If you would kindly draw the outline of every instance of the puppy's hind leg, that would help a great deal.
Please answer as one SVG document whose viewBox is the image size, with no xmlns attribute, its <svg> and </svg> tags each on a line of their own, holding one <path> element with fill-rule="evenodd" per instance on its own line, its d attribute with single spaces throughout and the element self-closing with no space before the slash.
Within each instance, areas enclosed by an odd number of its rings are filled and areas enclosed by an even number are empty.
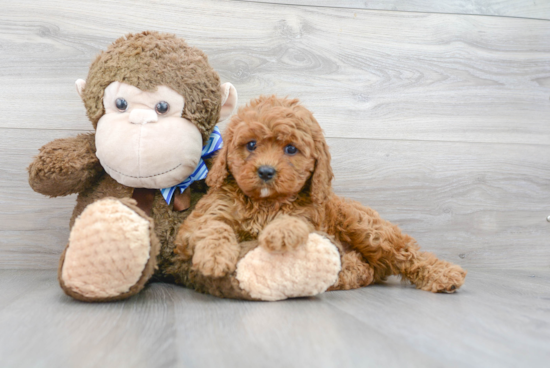
<svg viewBox="0 0 550 368">
<path fill-rule="evenodd" d="M 356 251 L 343 250 L 343 253 L 341 259 L 342 269 L 338 277 L 338 281 L 328 289 L 328 291 L 337 290 L 347 290 L 359 288 L 370 285 L 374 282 L 374 272 L 371 266 L 365 261 L 360 253 Z"/>
<path fill-rule="evenodd" d="M 460 267 L 444 260 L 439 259 L 432 253 L 421 251 L 413 238 L 407 235 L 402 234 L 402 244 L 392 248 L 396 266 L 401 276 L 409 280 L 418 288 L 426 291 L 452 293 L 462 286 L 467 272 Z"/>
<path fill-rule="evenodd" d="M 398 227 L 380 218 L 377 212 L 356 202 L 342 200 L 338 199 L 334 206 L 335 212 L 332 217 L 335 221 L 335 234 L 340 241 L 350 244 L 352 248 L 360 252 L 374 270 L 374 281 L 382 281 L 388 276 L 398 274 L 407 279 L 418 288 L 427 291 L 452 293 L 463 284 L 466 273 L 461 267 L 439 259 L 431 253 L 420 251 L 420 247 L 412 237 L 402 233 Z"/>
</svg>

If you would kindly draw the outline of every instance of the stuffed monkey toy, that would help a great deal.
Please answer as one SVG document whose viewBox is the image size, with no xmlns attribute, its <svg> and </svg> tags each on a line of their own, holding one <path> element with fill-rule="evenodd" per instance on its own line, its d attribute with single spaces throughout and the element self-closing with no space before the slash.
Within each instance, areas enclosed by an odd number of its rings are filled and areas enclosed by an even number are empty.
<svg viewBox="0 0 550 368">
<path fill-rule="evenodd" d="M 364 262 L 357 254 L 347 254 L 339 244 L 325 237 L 303 245 L 302 250 L 308 252 L 308 262 L 294 260 L 292 254 L 265 254 L 261 261 L 257 259 L 247 261 L 247 253 L 257 246 L 254 242 L 242 244 L 238 267 L 246 267 L 249 277 L 264 290 L 254 297 L 234 278 L 236 271 L 222 277 L 206 276 L 194 269 L 192 263 L 173 265 L 174 241 L 178 228 L 207 190 L 204 180 L 212 157 L 222 144 L 220 135 L 215 125 L 229 117 L 237 104 L 237 92 L 230 83 L 220 84 L 219 76 L 209 64 L 205 54 L 174 35 L 146 31 L 120 38 L 99 54 L 91 66 L 86 80 L 76 80 L 76 87 L 95 131 L 74 137 L 55 140 L 43 146 L 28 168 L 30 185 L 36 192 L 52 197 L 78 194 L 77 201 L 70 223 L 71 230 L 69 239 L 60 261 L 58 276 L 62 289 L 73 298 L 84 301 L 109 301 L 123 299 L 138 293 L 151 278 L 168 282 L 176 282 L 198 291 L 222 297 L 271 300 L 319 294 L 330 287 L 344 289 L 364 286 L 372 280 L 363 266 Z M 342 270 L 342 257 L 354 260 L 347 269 Z M 305 274 L 302 269 L 312 270 L 311 264 L 318 265 L 314 274 Z"/>
</svg>

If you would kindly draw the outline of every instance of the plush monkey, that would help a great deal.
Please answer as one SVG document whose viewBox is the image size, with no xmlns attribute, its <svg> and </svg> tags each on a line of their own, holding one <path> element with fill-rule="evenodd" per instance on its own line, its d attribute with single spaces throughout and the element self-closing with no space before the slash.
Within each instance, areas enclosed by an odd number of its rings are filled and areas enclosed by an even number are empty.
<svg viewBox="0 0 550 368">
<path fill-rule="evenodd" d="M 118 39 L 96 58 L 90 68 L 86 81 L 78 79 L 76 86 L 95 132 L 53 141 L 45 145 L 28 168 L 30 185 L 35 191 L 53 197 L 78 193 L 77 202 L 70 223 L 71 231 L 68 243 L 61 257 L 58 274 L 60 285 L 68 295 L 83 301 L 106 301 L 122 299 L 138 293 L 153 276 L 160 280 L 179 283 L 198 291 L 222 297 L 254 299 L 235 279 L 235 272 L 223 277 L 207 277 L 194 270 L 191 263 L 173 266 L 174 239 L 178 228 L 207 189 L 204 180 L 212 156 L 222 143 L 215 125 L 229 117 L 238 103 L 236 89 L 229 83 L 221 85 L 218 75 L 209 64 L 205 54 L 174 35 L 151 32 L 143 32 Z M 309 262 L 330 263 L 323 271 L 324 277 L 314 280 L 299 272 L 303 264 L 287 256 L 285 261 L 270 265 L 270 254 L 265 255 L 262 262 L 255 260 L 247 261 L 247 253 L 256 247 L 255 243 L 242 244 L 239 267 L 246 267 L 249 278 L 259 278 L 268 299 L 313 295 L 322 292 L 335 283 L 341 288 L 359 287 L 367 281 L 359 266 L 341 273 L 340 259 L 334 260 L 334 254 L 344 254 L 340 246 L 328 240 L 317 244 L 305 244 L 311 257 Z M 287 284 L 282 293 L 280 284 Z"/>
</svg>

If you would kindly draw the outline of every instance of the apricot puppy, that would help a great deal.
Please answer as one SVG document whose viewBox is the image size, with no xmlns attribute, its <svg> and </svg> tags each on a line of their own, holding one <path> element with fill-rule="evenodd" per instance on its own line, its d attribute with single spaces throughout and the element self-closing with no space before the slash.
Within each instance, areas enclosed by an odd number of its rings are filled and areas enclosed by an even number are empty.
<svg viewBox="0 0 550 368">
<path fill-rule="evenodd" d="M 317 231 L 327 233 L 343 245 L 345 250 L 359 252 L 371 277 L 365 284 L 380 281 L 391 275 L 400 275 L 421 289 L 433 292 L 453 292 L 463 284 L 466 273 L 461 267 L 436 258 L 433 254 L 421 251 L 413 238 L 401 232 L 398 227 L 380 218 L 377 212 L 356 202 L 334 195 L 331 185 L 333 174 L 330 164 L 330 154 L 320 126 L 311 113 L 294 99 L 261 96 L 240 109 L 227 126 L 224 139 L 225 144 L 216 159 L 207 179 L 210 189 L 181 227 L 177 239 L 177 252 L 184 258 L 192 257 L 195 268 L 206 275 L 221 276 L 234 271 L 239 255 L 238 242 L 257 239 L 261 247 L 273 252 L 292 250 L 306 241 L 310 233 Z"/>
</svg>

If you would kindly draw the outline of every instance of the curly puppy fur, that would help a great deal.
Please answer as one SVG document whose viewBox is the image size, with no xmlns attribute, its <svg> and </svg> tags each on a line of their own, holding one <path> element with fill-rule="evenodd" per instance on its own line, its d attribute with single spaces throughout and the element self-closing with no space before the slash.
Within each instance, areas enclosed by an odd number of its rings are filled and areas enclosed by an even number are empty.
<svg viewBox="0 0 550 368">
<path fill-rule="evenodd" d="M 257 239 L 260 245 L 272 251 L 290 249 L 304 242 L 310 232 L 321 231 L 333 236 L 349 250 L 343 257 L 343 276 L 333 288 L 350 288 L 384 280 L 391 275 L 400 275 L 421 289 L 433 292 L 453 292 L 463 284 L 466 273 L 461 267 L 436 258 L 433 254 L 421 251 L 413 238 L 401 232 L 398 227 L 380 218 L 377 212 L 356 202 L 334 195 L 331 185 L 333 174 L 330 164 L 330 154 L 320 126 L 309 110 L 299 104 L 298 100 L 262 96 L 240 109 L 228 125 L 224 137 L 225 144 L 215 161 L 207 179 L 210 189 L 181 227 L 176 240 L 176 250 L 182 262 L 192 258 L 193 266 L 205 275 L 220 276 L 233 271 L 239 254 L 238 241 Z M 269 180 L 261 179 L 258 170 L 262 166 L 271 166 L 276 174 Z M 290 155 L 286 150 L 287 145 L 294 145 L 299 151 Z M 257 143 L 252 151 L 248 143 L 252 141 Z M 345 275 L 353 275 L 353 279 L 346 279 Z"/>
</svg>

